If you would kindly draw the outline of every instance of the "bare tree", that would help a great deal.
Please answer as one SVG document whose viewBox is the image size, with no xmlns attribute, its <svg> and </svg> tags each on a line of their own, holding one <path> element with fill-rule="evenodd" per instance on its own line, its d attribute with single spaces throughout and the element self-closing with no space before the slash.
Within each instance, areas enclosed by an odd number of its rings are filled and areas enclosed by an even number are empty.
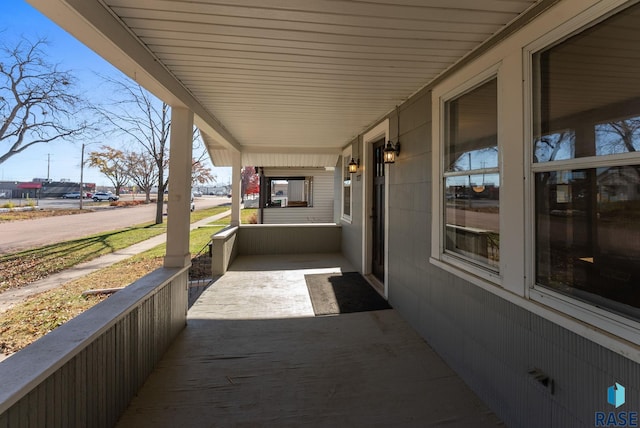
<svg viewBox="0 0 640 428">
<path fill-rule="evenodd" d="M 170 133 L 170 107 L 156 98 L 142 87 L 127 80 L 121 80 L 106 78 L 107 82 L 114 87 L 114 93 L 119 94 L 119 99 L 114 101 L 108 107 L 96 108 L 99 113 L 109 124 L 113 132 L 126 135 L 142 146 L 145 152 L 154 160 L 157 176 L 157 194 L 155 223 L 160 225 L 163 221 L 163 200 L 164 192 L 168 183 L 168 178 L 166 173 L 168 165 L 168 153 Z"/>
<path fill-rule="evenodd" d="M 575 150 L 575 132 L 568 130 L 564 130 L 542 136 L 535 141 L 534 162 L 544 162 L 557 160 L 558 155 L 562 154 L 564 159 L 573 154 Z"/>
<path fill-rule="evenodd" d="M 158 184 L 158 172 L 155 160 L 146 152 L 139 152 L 129 151 L 124 153 L 128 174 L 131 179 L 139 188 L 139 189 L 145 193 L 145 203 L 150 203 L 150 196 L 152 188 Z"/>
<path fill-rule="evenodd" d="M 640 144 L 640 117 L 635 117 L 627 119 L 609 122 L 596 126 L 596 131 L 598 136 L 597 141 L 597 146 L 596 150 L 604 154 L 612 154 L 630 152 L 637 152 L 636 146 Z"/>
<path fill-rule="evenodd" d="M 193 144 L 192 148 L 194 152 L 200 152 L 199 156 L 192 158 L 192 185 L 203 184 L 211 182 L 216 183 L 218 178 L 213 173 L 210 168 L 207 168 L 204 164 L 208 153 L 200 136 L 200 132 L 198 128 L 194 127 L 193 134 Z"/>
<path fill-rule="evenodd" d="M 129 182 L 129 177 L 126 159 L 123 151 L 111 147 L 107 145 L 104 145 L 100 147 L 102 151 L 94 151 L 89 154 L 89 166 L 98 168 L 100 172 L 108 178 L 115 188 L 116 195 L 119 195 L 121 187 L 125 186 Z"/>
<path fill-rule="evenodd" d="M 48 143 L 53 141 L 77 136 L 88 128 L 87 122 L 77 121 L 79 112 L 86 103 L 81 97 L 72 93 L 74 78 L 68 71 L 61 71 L 46 61 L 43 48 L 47 43 L 45 39 L 39 39 L 34 42 L 22 38 L 15 46 L 0 45 L 0 146 L 5 147 L 0 150 L 0 164 L 13 156 L 38 143 Z"/>
</svg>

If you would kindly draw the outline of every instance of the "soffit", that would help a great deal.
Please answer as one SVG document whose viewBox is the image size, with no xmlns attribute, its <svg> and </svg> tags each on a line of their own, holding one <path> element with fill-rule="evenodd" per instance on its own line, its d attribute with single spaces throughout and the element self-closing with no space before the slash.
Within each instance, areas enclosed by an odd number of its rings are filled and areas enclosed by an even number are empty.
<svg viewBox="0 0 640 428">
<path fill-rule="evenodd" d="M 148 55 L 203 108 L 195 114 L 222 134 L 209 140 L 210 150 L 234 147 L 242 151 L 273 153 L 294 153 L 302 149 L 331 149 L 337 153 L 356 136 L 508 25 L 537 2 L 533 0 L 215 0 L 190 1 L 171 0 L 57 0 L 99 31 L 99 36 L 126 50 L 126 55 L 154 78 L 157 73 L 138 56 Z M 144 49 L 144 55 L 139 54 L 105 30 L 93 11 L 98 4 L 109 11 L 115 23 Z M 95 35 L 77 30 L 73 19 L 58 19 L 58 23 L 99 53 L 103 50 Z M 51 0 L 29 0 L 55 20 L 60 10 L 50 5 Z M 118 58 L 108 53 L 105 57 L 118 67 Z M 221 144 L 225 136 L 232 144 Z M 160 91 L 154 92 L 162 98 L 167 96 Z M 158 78 L 164 89 L 169 86 Z"/>
</svg>

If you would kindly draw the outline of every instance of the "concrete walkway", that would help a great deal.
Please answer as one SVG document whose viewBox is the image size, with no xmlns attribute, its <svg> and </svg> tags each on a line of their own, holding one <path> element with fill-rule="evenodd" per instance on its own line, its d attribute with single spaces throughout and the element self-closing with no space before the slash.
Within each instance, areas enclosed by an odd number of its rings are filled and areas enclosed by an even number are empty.
<svg viewBox="0 0 640 428">
<path fill-rule="evenodd" d="M 299 254 L 271 256 L 241 256 L 235 260 L 228 272 L 206 289 L 188 313 L 188 324 L 160 361 L 119 422 L 118 427 L 302 427 L 488 427 L 503 426 L 500 421 L 399 315 L 394 309 L 318 317 L 314 313 L 304 278 L 304 274 L 354 271 L 341 254 Z"/>
<path fill-rule="evenodd" d="M 162 244 L 166 241 L 166 233 L 154 237 L 131 246 L 77 265 L 20 288 L 8 290 L 0 294 L 0 317 L 5 312 L 15 305 L 24 301 L 31 296 L 59 287 L 66 283 L 93 272 L 110 266 L 122 260 L 126 259 L 156 246 Z M 229 210 L 211 217 L 195 222 L 190 225 L 190 231 L 230 215 L 231 211 Z M 8 357 L 0 352 L 0 362 Z"/>
</svg>

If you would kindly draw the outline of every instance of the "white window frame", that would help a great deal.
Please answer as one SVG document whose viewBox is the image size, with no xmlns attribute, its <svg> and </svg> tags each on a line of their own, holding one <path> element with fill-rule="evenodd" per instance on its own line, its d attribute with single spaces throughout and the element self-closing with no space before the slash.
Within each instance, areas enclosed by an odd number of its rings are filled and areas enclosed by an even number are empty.
<svg viewBox="0 0 640 428">
<path fill-rule="evenodd" d="M 352 147 L 348 146 L 342 153 L 341 171 L 341 202 L 340 206 L 341 208 L 340 217 L 343 222 L 350 224 L 352 223 L 353 209 L 353 184 L 352 175 L 348 171 L 348 164 L 352 158 Z M 344 192 L 346 179 L 345 174 L 348 176 L 350 183 L 349 215 L 345 214 Z"/>
<path fill-rule="evenodd" d="M 534 203 L 532 161 L 533 140 L 532 111 L 532 54 L 580 30 L 607 18 L 614 13 L 635 3 L 623 0 L 564 0 L 555 5 L 471 62 L 440 81 L 432 90 L 432 234 L 430 262 L 446 271 L 552 322 L 634 361 L 640 363 L 640 323 L 549 290 L 535 287 Z M 501 185 L 500 192 L 500 270 L 498 276 L 488 276 L 443 256 L 443 144 L 444 101 L 462 93 L 488 78 L 492 74 L 498 74 L 498 138 Z"/>
<path fill-rule="evenodd" d="M 608 166 L 621 166 L 638 163 L 639 154 L 622 154 L 586 157 L 537 163 L 533 163 L 534 138 L 533 109 L 534 101 L 533 84 L 534 80 L 533 55 L 590 27 L 598 24 L 617 12 L 631 6 L 627 4 L 620 8 L 620 1 L 608 1 L 606 7 L 593 8 L 549 32 L 544 36 L 525 46 L 523 50 L 525 91 L 525 104 L 528 109 L 525 124 L 525 145 L 527 149 L 528 180 L 530 184 L 527 189 L 527 216 L 526 242 L 528 242 L 527 277 L 527 294 L 532 301 L 541 303 L 549 307 L 635 343 L 640 343 L 640 322 L 599 307 L 594 303 L 586 302 L 555 291 L 548 287 L 537 285 L 535 281 L 535 200 L 534 177 L 536 173 L 548 171 L 570 170 Z"/>
<path fill-rule="evenodd" d="M 468 272 L 474 276 L 491 284 L 498 285 L 502 283 L 501 276 L 502 262 L 497 272 L 453 254 L 445 250 L 444 193 L 444 181 L 447 175 L 444 157 L 446 140 L 446 103 L 467 93 L 493 79 L 497 79 L 498 95 L 497 115 L 499 124 L 501 119 L 500 72 L 500 64 L 495 64 L 472 77 L 463 81 L 453 80 L 447 85 L 443 85 L 434 90 L 433 97 L 433 124 L 432 130 L 433 136 L 433 196 L 432 249 L 431 262 L 436 264 L 445 269 L 458 274 L 462 271 Z M 498 128 L 498 148 L 500 157 L 501 136 Z M 500 208 L 500 216 L 502 216 L 502 193 L 499 200 Z M 502 169 L 499 164 L 500 183 L 502 184 Z M 501 260 L 503 252 L 500 248 Z"/>
</svg>

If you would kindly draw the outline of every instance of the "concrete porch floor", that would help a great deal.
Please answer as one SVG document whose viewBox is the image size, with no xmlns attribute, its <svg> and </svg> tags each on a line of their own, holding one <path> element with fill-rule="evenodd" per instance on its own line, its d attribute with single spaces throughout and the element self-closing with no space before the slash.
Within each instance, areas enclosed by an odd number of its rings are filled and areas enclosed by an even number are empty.
<svg viewBox="0 0 640 428">
<path fill-rule="evenodd" d="M 316 255 L 250 256 L 238 257 L 228 272 L 203 293 L 188 313 L 188 325 L 172 345 L 119 422 L 118 427 L 281 427 L 313 426 L 350 427 L 377 426 L 382 427 L 480 427 L 503 426 L 499 420 L 462 381 L 401 318 L 394 309 L 315 318 L 304 280 L 304 274 L 355 271 L 342 255 Z"/>
</svg>

